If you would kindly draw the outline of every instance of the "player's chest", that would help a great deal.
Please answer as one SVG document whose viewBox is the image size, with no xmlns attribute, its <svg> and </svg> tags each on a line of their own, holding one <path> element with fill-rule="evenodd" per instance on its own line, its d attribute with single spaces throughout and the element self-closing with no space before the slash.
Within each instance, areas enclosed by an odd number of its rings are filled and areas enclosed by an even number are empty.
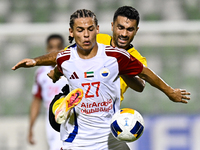
<svg viewBox="0 0 200 150">
<path fill-rule="evenodd" d="M 89 60 L 70 61 L 65 62 L 62 66 L 64 75 L 65 75 L 70 83 L 81 82 L 88 82 L 95 81 L 106 82 L 110 80 L 112 80 L 117 76 L 119 71 L 118 68 L 118 64 L 116 60 L 115 59 L 99 58 L 95 58 L 97 59 Z"/>
</svg>

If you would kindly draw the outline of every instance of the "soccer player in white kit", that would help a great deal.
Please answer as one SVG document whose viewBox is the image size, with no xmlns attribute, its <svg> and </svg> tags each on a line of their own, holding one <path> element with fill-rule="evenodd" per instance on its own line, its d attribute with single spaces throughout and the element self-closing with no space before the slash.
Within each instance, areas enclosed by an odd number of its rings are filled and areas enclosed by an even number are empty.
<svg viewBox="0 0 200 150">
<path fill-rule="evenodd" d="M 41 104 L 43 101 L 43 104 L 46 110 L 46 131 L 47 139 L 49 147 L 49 150 L 59 150 L 62 145 L 62 141 L 60 139 L 60 134 L 54 130 L 52 128 L 49 123 L 48 115 L 49 111 L 49 105 L 52 100 L 56 94 L 57 94 L 61 91 L 62 87 L 66 85 L 67 81 L 66 78 L 62 77 L 59 81 L 54 84 L 51 79 L 47 76 L 47 73 L 55 67 L 51 66 L 40 66 L 36 71 L 35 76 L 35 80 L 32 91 L 33 95 L 33 98 L 31 106 L 30 113 L 29 131 L 28 140 L 30 144 L 35 144 L 35 142 L 33 136 L 33 127 L 35 123 L 35 121 L 39 113 Z M 55 34 L 51 34 L 47 39 L 47 52 L 58 51 L 64 48 L 64 40 L 62 36 Z"/>
<path fill-rule="evenodd" d="M 130 55 L 120 49 L 113 49 L 113 47 L 100 44 L 98 44 L 98 51 L 94 58 L 86 59 L 82 59 L 78 54 L 76 45 L 72 46 L 64 52 L 59 54 L 57 61 L 58 63 L 58 67 L 67 78 L 71 89 L 83 88 L 84 94 L 83 98 L 79 104 L 71 111 L 69 119 L 67 119 L 65 123 L 61 124 L 60 134 L 64 144 L 63 148 L 66 149 L 70 148 L 74 150 L 79 149 L 129 149 L 125 142 L 121 142 L 116 140 L 110 133 L 110 121 L 115 111 L 120 110 L 120 82 L 118 74 L 121 73 L 125 73 L 131 75 L 137 74 L 142 71 L 143 65 L 136 60 L 130 61 Z M 75 73 L 77 78 L 71 78 Z M 129 70 L 124 69 L 128 67 L 130 71 Z M 120 63 L 120 61 L 124 61 Z M 135 71 L 133 72 L 131 70 Z"/>
</svg>

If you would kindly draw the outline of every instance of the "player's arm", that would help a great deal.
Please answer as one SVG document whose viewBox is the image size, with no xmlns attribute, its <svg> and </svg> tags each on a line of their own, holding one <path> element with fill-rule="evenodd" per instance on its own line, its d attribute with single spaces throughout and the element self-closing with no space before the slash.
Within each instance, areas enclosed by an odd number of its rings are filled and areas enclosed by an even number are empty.
<svg viewBox="0 0 200 150">
<path fill-rule="evenodd" d="M 142 92 L 144 89 L 145 85 L 145 81 L 139 77 L 138 76 L 130 77 L 126 75 L 121 75 L 122 78 L 129 87 L 134 90 L 138 92 Z"/>
<path fill-rule="evenodd" d="M 60 78 L 60 77 L 64 75 L 59 71 L 57 66 L 46 75 L 50 76 L 48 77 L 52 79 L 53 83 L 57 82 Z"/>
<path fill-rule="evenodd" d="M 190 97 L 186 96 L 191 94 L 184 89 L 174 89 L 170 86 L 163 80 L 150 69 L 149 68 L 144 66 L 142 71 L 139 75 L 139 77 L 140 77 L 149 83 L 156 88 L 160 90 L 166 94 L 169 98 L 171 100 L 174 102 L 188 103 L 187 102 L 186 100 L 190 100 Z"/>
<path fill-rule="evenodd" d="M 57 54 L 62 51 L 65 51 L 63 50 L 59 51 L 59 52 L 57 51 L 56 51 L 49 53 L 45 55 L 40 56 L 32 59 L 28 58 L 24 59 L 20 61 L 14 66 L 13 65 L 12 70 L 15 70 L 22 67 L 29 68 L 29 67 L 40 66 L 44 65 L 48 66 L 57 64 L 56 63 L 56 60 Z"/>
<path fill-rule="evenodd" d="M 137 75 L 144 80 L 151 84 L 151 85 L 165 93 L 169 98 L 171 100 L 174 102 L 188 103 L 187 102 L 187 100 L 190 100 L 190 97 L 187 96 L 191 94 L 190 93 L 183 89 L 174 89 L 170 86 L 157 75 L 149 68 L 145 66 L 139 61 L 130 55 L 129 56 L 131 57 L 126 57 L 125 56 L 125 50 L 123 55 L 119 55 L 117 56 L 118 58 L 120 74 L 125 74 L 131 76 Z M 126 53 L 126 56 L 129 54 L 127 53 Z"/>
<path fill-rule="evenodd" d="M 29 127 L 28 138 L 28 142 L 31 144 L 35 144 L 35 142 L 33 136 L 33 127 L 38 116 L 40 111 L 42 100 L 39 98 L 35 96 L 34 95 L 30 108 L 29 123 Z"/>
<path fill-rule="evenodd" d="M 145 81 L 140 78 L 137 76 L 136 76 L 132 78 L 131 78 L 128 76 L 123 76 L 123 78 L 122 78 L 125 82 L 127 84 L 123 84 L 123 81 L 120 82 L 122 82 L 121 86 L 123 94 L 124 93 L 128 87 L 129 87 L 134 90 L 138 92 L 142 92 L 144 90 L 145 86 Z M 141 62 L 143 64 L 146 66 L 147 66 L 147 61 L 145 57 L 143 57 L 134 47 L 130 49 L 127 52 L 131 53 L 129 54 L 131 55 Z"/>
</svg>

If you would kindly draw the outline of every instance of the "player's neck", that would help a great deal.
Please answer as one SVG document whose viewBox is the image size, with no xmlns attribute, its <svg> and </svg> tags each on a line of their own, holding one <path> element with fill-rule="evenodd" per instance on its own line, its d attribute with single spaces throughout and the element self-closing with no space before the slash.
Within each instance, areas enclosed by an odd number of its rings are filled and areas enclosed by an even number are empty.
<svg viewBox="0 0 200 150">
<path fill-rule="evenodd" d="M 110 45 L 114 47 L 116 47 L 113 39 L 111 39 Z"/>
<path fill-rule="evenodd" d="M 98 50 L 98 46 L 96 42 L 94 46 L 92 49 L 88 50 L 81 49 L 81 48 L 77 46 L 77 52 L 80 58 L 84 59 L 88 59 L 92 58 L 96 56 Z"/>
</svg>

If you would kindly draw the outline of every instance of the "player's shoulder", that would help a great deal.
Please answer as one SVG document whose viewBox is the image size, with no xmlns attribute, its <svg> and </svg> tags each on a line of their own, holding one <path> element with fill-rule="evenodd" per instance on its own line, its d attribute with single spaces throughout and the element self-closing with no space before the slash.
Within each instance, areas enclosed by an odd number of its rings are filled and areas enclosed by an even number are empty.
<svg viewBox="0 0 200 150">
<path fill-rule="evenodd" d="M 135 57 L 140 56 L 142 55 L 132 46 L 132 47 L 127 50 L 127 52 L 131 54 L 131 55 Z"/>
<path fill-rule="evenodd" d="M 132 46 L 131 48 L 126 51 L 128 52 L 134 57 L 144 64 L 146 66 L 147 66 L 147 62 L 146 58 L 141 55 L 140 52 L 139 52 Z"/>
<path fill-rule="evenodd" d="M 118 57 L 122 56 L 126 56 L 126 57 L 130 58 L 130 54 L 125 50 L 120 48 L 111 46 L 109 45 L 105 45 L 105 51 L 108 56 Z"/>
<path fill-rule="evenodd" d="M 68 51 L 72 48 L 75 48 L 76 47 L 76 43 L 72 44 L 71 44 L 64 48 L 64 51 Z"/>
<path fill-rule="evenodd" d="M 96 38 L 98 43 L 108 45 L 110 45 L 111 37 L 111 36 L 107 34 L 100 33 L 98 34 L 97 34 Z"/>
<path fill-rule="evenodd" d="M 133 46 L 126 51 L 129 52 L 131 55 L 138 54 L 140 55 L 140 53 L 136 50 L 134 46 Z"/>
<path fill-rule="evenodd" d="M 69 45 L 68 46 L 63 49 L 65 50 L 60 51 L 57 56 L 57 59 L 61 57 L 64 57 L 66 61 L 67 60 L 69 59 L 71 54 L 71 50 L 76 47 L 76 42 L 75 44 Z"/>
<path fill-rule="evenodd" d="M 64 61 L 68 61 L 71 57 L 71 51 L 76 48 L 76 43 L 71 45 L 70 45 L 66 47 L 63 51 L 59 52 L 56 59 L 57 59 L 57 64 L 61 65 Z"/>
</svg>

